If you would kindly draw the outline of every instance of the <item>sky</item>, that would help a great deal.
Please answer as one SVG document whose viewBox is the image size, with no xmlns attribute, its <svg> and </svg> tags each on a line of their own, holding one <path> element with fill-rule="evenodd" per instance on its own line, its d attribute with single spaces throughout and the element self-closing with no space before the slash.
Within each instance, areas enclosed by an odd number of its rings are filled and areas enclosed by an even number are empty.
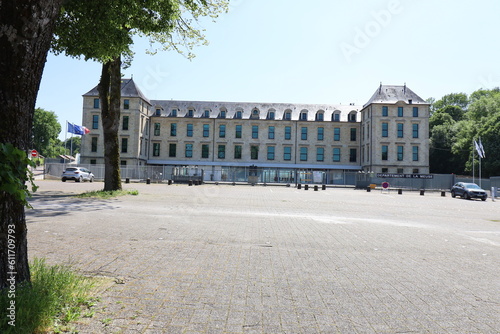
<svg viewBox="0 0 500 334">
<path fill-rule="evenodd" d="M 438 99 L 447 94 L 463 92 L 469 94 L 480 88 L 489 89 L 500 86 L 500 45 L 498 41 L 500 29 L 500 0 L 358 0 L 354 1 L 326 0 L 295 1 L 291 0 L 232 0 L 229 6 L 229 12 L 220 16 L 215 23 L 205 19 L 200 24 L 210 45 L 194 48 L 196 58 L 189 60 L 173 51 L 161 51 L 154 56 L 146 54 L 147 40 L 136 38 L 133 49 L 135 54 L 131 67 L 122 71 L 124 78 L 132 78 L 149 99 L 211 101 L 334 104 L 365 104 L 381 83 L 389 85 L 406 85 L 424 99 L 431 97 Z M 49 54 L 45 67 L 36 106 L 56 113 L 63 129 L 59 137 L 64 140 L 66 121 L 82 124 L 82 96 L 98 84 L 102 64 Z"/>
</svg>

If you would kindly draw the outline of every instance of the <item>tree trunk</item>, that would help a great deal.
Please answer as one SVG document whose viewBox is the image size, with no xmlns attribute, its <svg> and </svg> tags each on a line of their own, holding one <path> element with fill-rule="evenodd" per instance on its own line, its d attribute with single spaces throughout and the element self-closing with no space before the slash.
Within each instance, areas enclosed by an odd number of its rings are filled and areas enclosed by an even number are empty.
<svg viewBox="0 0 500 334">
<path fill-rule="evenodd" d="M 122 190 L 120 170 L 120 153 L 119 148 L 118 133 L 120 118 L 121 92 L 121 57 L 119 56 L 111 61 L 103 63 L 101 78 L 98 87 L 99 96 L 101 101 L 101 106 L 102 122 L 104 138 L 104 158 L 105 162 L 104 191 Z"/>
<path fill-rule="evenodd" d="M 0 125 L 0 143 L 9 143 L 21 150 L 27 151 L 31 145 L 33 114 L 42 74 L 54 27 L 55 20 L 59 12 L 62 0 L 2 0 L 0 4 L 0 114 L 2 118 Z M 12 287 L 14 282 L 18 283 L 30 280 L 27 249 L 27 231 L 24 208 L 23 204 L 12 195 L 0 190 L 0 288 Z"/>
</svg>

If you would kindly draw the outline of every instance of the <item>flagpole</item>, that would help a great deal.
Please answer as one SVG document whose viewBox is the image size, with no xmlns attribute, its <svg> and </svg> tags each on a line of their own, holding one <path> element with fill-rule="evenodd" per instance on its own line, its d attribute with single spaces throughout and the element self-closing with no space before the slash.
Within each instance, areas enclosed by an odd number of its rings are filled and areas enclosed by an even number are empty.
<svg viewBox="0 0 500 334">
<path fill-rule="evenodd" d="M 473 138 L 472 143 L 473 151 L 472 149 L 473 157 L 473 161 L 472 165 L 473 169 L 472 173 L 473 179 L 473 183 L 475 183 L 475 152 L 474 154 L 475 150 L 475 141 Z"/>
<path fill-rule="evenodd" d="M 66 143 L 67 145 L 67 140 L 68 124 L 70 122 L 66 121 L 65 134 L 65 143 L 64 141 L 65 153 L 64 151 L 65 155 L 67 152 Z"/>
<path fill-rule="evenodd" d="M 481 169 L 482 155 L 479 155 L 479 185 L 482 189 L 482 176 Z M 481 138 L 479 136 L 479 142 L 481 142 Z"/>
</svg>

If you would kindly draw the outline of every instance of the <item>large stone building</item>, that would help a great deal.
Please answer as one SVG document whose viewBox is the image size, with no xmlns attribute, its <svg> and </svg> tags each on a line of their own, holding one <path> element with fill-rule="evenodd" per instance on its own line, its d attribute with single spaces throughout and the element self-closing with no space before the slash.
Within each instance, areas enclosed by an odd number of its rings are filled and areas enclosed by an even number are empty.
<svg viewBox="0 0 500 334">
<path fill-rule="evenodd" d="M 418 174 L 429 173 L 429 153 L 428 133 L 429 104 L 405 86 L 380 86 L 365 106 L 344 105 L 183 101 L 169 100 L 150 100 L 141 92 L 132 79 L 124 79 L 122 83 L 121 120 L 119 132 L 122 166 L 153 166 L 196 167 L 204 170 L 204 179 L 244 181 L 255 175 L 262 182 L 306 182 L 345 183 L 348 178 L 359 172 Z M 104 151 L 100 107 L 97 88 L 83 95 L 83 125 L 92 131 L 83 138 L 81 163 L 102 164 Z"/>
</svg>

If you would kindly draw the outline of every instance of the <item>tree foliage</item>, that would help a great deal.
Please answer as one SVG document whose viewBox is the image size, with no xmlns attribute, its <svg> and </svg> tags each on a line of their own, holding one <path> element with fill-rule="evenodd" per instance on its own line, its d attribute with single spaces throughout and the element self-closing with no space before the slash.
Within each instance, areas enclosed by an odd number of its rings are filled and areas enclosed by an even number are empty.
<svg viewBox="0 0 500 334">
<path fill-rule="evenodd" d="M 61 146 L 58 137 L 61 131 L 61 127 L 58 121 L 57 116 L 53 111 L 47 111 L 41 108 L 37 108 L 34 113 L 33 126 L 33 147 L 42 155 L 46 157 L 54 157 L 55 147 Z"/>
<path fill-rule="evenodd" d="M 430 165 L 432 173 L 448 173 L 467 174 L 478 168 L 478 156 L 474 143 L 480 139 L 487 157 L 482 160 L 482 176 L 500 176 L 500 128 L 500 88 L 495 88 L 490 90 L 481 89 L 474 92 L 468 97 L 463 93 L 447 95 L 433 103 L 433 113 L 429 120 L 431 149 L 430 154 Z"/>
<path fill-rule="evenodd" d="M 104 190 L 120 190 L 121 186 L 119 161 L 120 157 L 118 141 L 118 125 L 120 118 L 121 65 L 123 56 L 126 64 L 130 64 L 133 53 L 131 48 L 134 35 L 148 38 L 151 46 L 149 52 L 154 54 L 158 49 L 167 50 L 175 50 L 189 58 L 193 56 L 191 52 L 194 46 L 207 43 L 203 32 L 194 26 L 202 16 L 214 19 L 228 8 L 228 0 L 66 0 L 60 18 L 57 23 L 56 32 L 52 45 L 55 54 L 62 53 L 73 57 L 96 60 L 103 64 L 98 90 L 101 103 L 102 123 L 103 127 L 105 168 Z M 154 45 L 161 45 L 156 49 Z"/>
</svg>

